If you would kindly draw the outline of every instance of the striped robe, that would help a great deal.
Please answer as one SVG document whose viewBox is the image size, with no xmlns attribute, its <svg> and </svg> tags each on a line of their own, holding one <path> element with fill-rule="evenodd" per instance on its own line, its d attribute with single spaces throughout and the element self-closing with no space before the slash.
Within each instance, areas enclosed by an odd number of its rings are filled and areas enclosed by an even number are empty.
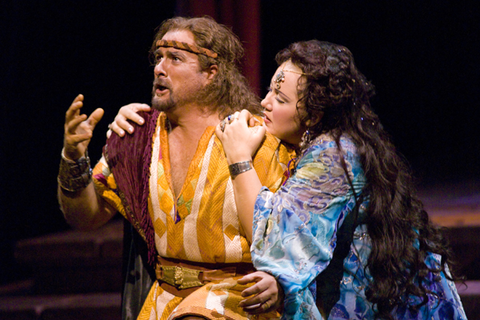
<svg viewBox="0 0 480 320">
<path fill-rule="evenodd" d="M 237 215 L 232 183 L 223 149 L 221 143 L 214 134 L 215 127 L 208 127 L 201 138 L 194 156 L 190 164 L 185 182 L 179 195 L 174 197 L 170 173 L 170 162 L 166 124 L 166 117 L 162 112 L 156 122 L 151 139 L 151 160 L 149 168 L 148 195 L 148 213 L 154 232 L 154 246 L 159 256 L 194 262 L 215 263 L 251 263 L 250 249 Z M 138 319 L 165 319 L 188 314 L 202 315 L 209 318 L 221 318 L 246 319 L 246 315 L 237 306 L 239 301 L 244 299 L 239 294 L 246 288 L 235 283 L 238 277 L 212 282 L 202 287 L 186 298 L 177 297 L 163 290 L 156 281 L 153 285 Z M 253 164 L 263 185 L 274 191 L 282 184 L 287 163 L 293 155 L 274 136 L 268 135 L 266 139 L 253 160 Z M 118 187 L 108 164 L 108 142 L 104 155 L 94 169 L 94 181 L 99 192 L 103 198 L 127 218 L 148 243 L 148 233 L 141 221 L 136 220 L 128 211 L 135 210 L 136 204 L 127 204 L 121 191 Z M 123 157 L 130 154 L 127 150 Z"/>
</svg>

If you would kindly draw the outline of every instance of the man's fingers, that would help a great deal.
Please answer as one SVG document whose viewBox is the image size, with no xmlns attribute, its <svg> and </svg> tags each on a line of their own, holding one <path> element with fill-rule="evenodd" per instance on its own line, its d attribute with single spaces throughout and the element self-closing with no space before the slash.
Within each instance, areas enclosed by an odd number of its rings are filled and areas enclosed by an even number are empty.
<svg viewBox="0 0 480 320">
<path fill-rule="evenodd" d="M 92 135 L 92 133 L 90 132 L 86 132 L 84 133 L 66 136 L 65 139 L 67 141 L 65 141 L 67 145 L 75 146 L 87 140 L 91 139 Z"/>
<path fill-rule="evenodd" d="M 66 113 L 66 122 L 67 122 L 71 121 L 74 117 L 79 115 L 79 111 L 83 106 L 83 99 L 84 99 L 83 95 L 79 94 L 74 100 L 69 108 Z"/>
<path fill-rule="evenodd" d="M 100 108 L 98 108 L 90 115 L 87 121 L 88 123 L 91 127 L 90 129 L 93 131 L 98 122 L 100 121 L 104 114 L 104 110 Z"/>
<path fill-rule="evenodd" d="M 79 125 L 84 122 L 87 118 L 88 117 L 84 114 L 82 114 L 72 119 L 65 124 L 65 133 L 71 135 L 76 134 L 76 131 Z"/>
<path fill-rule="evenodd" d="M 73 103 L 77 102 L 78 101 L 83 101 L 84 99 L 84 98 L 83 94 L 79 94 L 74 100 Z"/>
<path fill-rule="evenodd" d="M 74 146 L 84 141 L 91 139 L 94 129 L 96 125 L 100 120 L 103 116 L 104 110 L 99 108 L 92 113 L 88 119 L 85 114 L 77 116 L 72 120 L 65 124 L 65 142 L 69 145 Z"/>
</svg>

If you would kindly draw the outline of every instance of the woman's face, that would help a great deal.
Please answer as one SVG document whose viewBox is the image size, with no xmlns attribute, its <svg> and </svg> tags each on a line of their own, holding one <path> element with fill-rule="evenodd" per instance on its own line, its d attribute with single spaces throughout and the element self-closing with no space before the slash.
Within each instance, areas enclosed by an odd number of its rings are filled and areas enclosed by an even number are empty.
<svg viewBox="0 0 480 320">
<path fill-rule="evenodd" d="M 286 142 L 291 144 L 298 145 L 305 130 L 304 126 L 300 124 L 299 112 L 304 112 L 300 105 L 297 110 L 297 103 L 299 99 L 297 90 L 299 83 L 298 81 L 302 74 L 302 70 L 293 64 L 288 60 L 278 67 L 271 81 L 269 91 L 260 104 L 265 108 L 265 120 L 266 128 L 268 132 Z"/>
</svg>

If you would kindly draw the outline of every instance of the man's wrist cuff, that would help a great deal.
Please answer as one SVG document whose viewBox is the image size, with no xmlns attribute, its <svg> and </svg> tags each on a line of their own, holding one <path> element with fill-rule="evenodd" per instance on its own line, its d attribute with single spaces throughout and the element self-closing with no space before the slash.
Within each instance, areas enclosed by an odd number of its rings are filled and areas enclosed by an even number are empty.
<svg viewBox="0 0 480 320">
<path fill-rule="evenodd" d="M 65 190 L 71 192 L 76 192 L 80 191 L 84 189 L 91 183 L 92 179 L 92 170 L 90 164 L 90 159 L 88 156 L 88 152 L 85 153 L 85 156 L 75 161 L 67 159 L 64 155 L 62 149 L 62 156 L 61 158 L 59 172 L 57 180 L 60 187 Z"/>
</svg>

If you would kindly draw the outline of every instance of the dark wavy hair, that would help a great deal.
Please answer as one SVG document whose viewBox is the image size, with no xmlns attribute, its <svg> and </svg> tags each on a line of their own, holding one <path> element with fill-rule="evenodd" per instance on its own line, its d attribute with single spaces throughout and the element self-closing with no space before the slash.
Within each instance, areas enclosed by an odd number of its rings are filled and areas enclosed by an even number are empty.
<svg viewBox="0 0 480 320">
<path fill-rule="evenodd" d="M 227 27 L 214 21 L 211 17 L 206 16 L 194 18 L 176 17 L 164 21 L 159 27 L 150 51 L 151 56 L 156 49 L 156 41 L 161 39 L 167 32 L 177 30 L 186 30 L 192 32 L 196 43 L 199 47 L 208 48 L 219 55 L 216 59 L 200 54 L 198 56 L 201 69 L 205 70 L 213 65 L 218 65 L 218 71 L 213 80 L 201 93 L 202 104 L 209 107 L 213 111 L 219 111 L 220 119 L 236 111 L 240 111 L 246 109 L 255 114 L 260 114 L 262 109 L 259 103 L 259 99 L 250 89 L 247 80 L 241 73 L 241 63 L 244 53 L 243 47 L 237 36 Z"/>
<path fill-rule="evenodd" d="M 345 47 L 327 42 L 312 40 L 294 43 L 277 54 L 276 60 L 279 65 L 286 61 L 290 60 L 306 74 L 299 80 L 298 93 L 300 98 L 296 108 L 302 107 L 306 112 L 299 112 L 301 122 L 307 127 L 306 122 L 309 118 L 316 124 L 308 128 L 313 138 L 324 133 L 332 134 L 340 150 L 340 137 L 345 134 L 350 136 L 356 143 L 367 182 L 365 191 L 370 200 L 365 221 L 372 244 L 372 250 L 367 262 L 367 266 L 373 278 L 366 291 L 367 298 L 376 308 L 376 318 L 393 319 L 391 314 L 395 307 L 403 305 L 417 310 L 428 301 L 427 294 L 431 294 L 424 284 L 428 282 L 428 272 L 438 273 L 445 270 L 447 265 L 453 263 L 446 239 L 442 238 L 442 229 L 432 224 L 422 204 L 415 195 L 415 189 L 411 171 L 405 160 L 395 149 L 389 136 L 383 128 L 378 117 L 371 108 L 370 100 L 374 93 L 374 87 L 355 66 L 352 53 Z M 425 262 L 426 252 L 438 253 L 442 256 L 441 264 L 430 269 Z M 413 295 L 420 298 L 421 303 L 417 305 L 408 305 L 408 297 Z"/>
</svg>

